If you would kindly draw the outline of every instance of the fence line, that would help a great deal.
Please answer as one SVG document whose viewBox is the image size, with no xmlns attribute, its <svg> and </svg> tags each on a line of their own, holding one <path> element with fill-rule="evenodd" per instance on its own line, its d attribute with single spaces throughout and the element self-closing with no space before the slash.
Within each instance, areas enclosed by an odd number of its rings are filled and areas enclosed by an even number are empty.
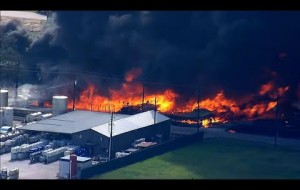
<svg viewBox="0 0 300 190">
<path fill-rule="evenodd" d="M 194 142 L 203 141 L 203 132 L 198 133 L 193 135 L 190 135 L 176 139 L 167 141 L 163 143 L 139 151 L 135 153 L 133 153 L 127 156 L 111 160 L 111 161 L 99 164 L 85 169 L 81 171 L 81 175 L 80 178 L 83 179 L 88 179 L 93 177 L 122 167 L 153 157 L 184 146 L 194 143 Z"/>
</svg>

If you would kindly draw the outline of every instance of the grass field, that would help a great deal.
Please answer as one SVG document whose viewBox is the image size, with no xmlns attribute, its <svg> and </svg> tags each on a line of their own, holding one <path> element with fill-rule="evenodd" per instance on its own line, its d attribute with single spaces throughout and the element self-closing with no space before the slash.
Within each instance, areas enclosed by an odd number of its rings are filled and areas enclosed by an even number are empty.
<svg viewBox="0 0 300 190">
<path fill-rule="evenodd" d="M 98 179 L 300 179 L 300 152 L 285 150 L 276 150 L 270 147 L 259 146 L 242 141 L 225 139 L 211 139 L 201 143 L 196 143 L 174 151 L 134 164 L 119 169 L 96 177 Z"/>
</svg>

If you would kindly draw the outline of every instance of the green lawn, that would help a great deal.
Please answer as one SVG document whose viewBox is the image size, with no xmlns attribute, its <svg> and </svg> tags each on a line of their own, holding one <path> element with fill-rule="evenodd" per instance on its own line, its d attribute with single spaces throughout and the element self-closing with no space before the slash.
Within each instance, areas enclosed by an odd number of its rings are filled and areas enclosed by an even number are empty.
<svg viewBox="0 0 300 190">
<path fill-rule="evenodd" d="M 224 139 L 211 139 L 201 143 L 193 144 L 138 163 L 127 166 L 122 168 L 96 177 L 98 179 L 300 179 L 300 152 L 285 150 L 276 150 L 269 147 L 257 146 L 243 141 Z"/>
</svg>

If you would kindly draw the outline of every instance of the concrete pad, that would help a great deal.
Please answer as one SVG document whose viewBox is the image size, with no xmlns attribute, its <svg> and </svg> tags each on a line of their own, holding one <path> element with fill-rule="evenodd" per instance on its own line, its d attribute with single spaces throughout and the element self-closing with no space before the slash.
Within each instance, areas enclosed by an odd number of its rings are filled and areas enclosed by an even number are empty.
<svg viewBox="0 0 300 190">
<path fill-rule="evenodd" d="M 5 167 L 8 169 L 19 168 L 19 179 L 57 179 L 57 174 L 59 171 L 59 161 L 54 162 L 49 164 L 37 163 L 29 164 L 30 160 L 29 159 L 23 160 L 10 161 L 11 155 L 10 153 L 8 153 L 0 155 L 0 168 L 4 168 Z"/>
</svg>

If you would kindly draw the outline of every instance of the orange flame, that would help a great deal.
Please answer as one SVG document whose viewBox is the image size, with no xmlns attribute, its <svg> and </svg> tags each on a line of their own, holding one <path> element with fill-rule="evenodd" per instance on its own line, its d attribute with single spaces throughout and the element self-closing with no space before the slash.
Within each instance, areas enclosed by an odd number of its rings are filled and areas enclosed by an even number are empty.
<svg viewBox="0 0 300 190">
<path fill-rule="evenodd" d="M 262 101 L 255 104 L 246 104 L 246 106 L 242 108 L 240 105 L 246 103 L 235 101 L 236 100 L 226 98 L 223 91 L 220 91 L 215 97 L 206 99 L 200 102 L 200 108 L 206 109 L 215 113 L 219 116 L 221 116 L 227 113 L 231 113 L 235 116 L 244 116 L 247 118 L 252 118 L 257 116 L 262 115 L 271 110 L 277 105 L 276 101 Z M 262 85 L 258 93 L 261 96 L 267 96 L 273 99 L 277 99 L 277 96 L 282 97 L 284 93 L 288 91 L 289 87 L 288 86 L 284 87 L 280 87 L 276 89 L 273 82 L 269 82 L 263 85 Z M 186 106 L 182 108 L 178 108 L 176 111 L 181 112 L 187 112 L 197 108 L 197 101 L 194 99 L 188 102 Z M 218 118 L 218 122 L 224 122 L 228 119 L 225 117 Z M 254 96 L 252 99 L 256 97 Z M 251 96 L 250 99 L 251 101 Z M 249 102 L 249 97 L 248 100 Z"/>
<path fill-rule="evenodd" d="M 182 120 L 179 122 L 190 124 L 197 124 L 197 121 L 189 120 Z"/>
<path fill-rule="evenodd" d="M 259 93 L 259 95 L 264 95 L 271 91 L 274 87 L 274 86 L 273 82 L 268 82 L 268 83 L 261 86 Z"/>
<path fill-rule="evenodd" d="M 222 121 L 218 118 L 206 118 L 208 119 L 204 119 L 201 121 L 200 122 L 203 127 L 206 128 L 210 127 L 213 123 L 219 123 Z M 187 119 L 189 120 L 181 120 L 178 122 L 189 124 L 196 125 L 197 123 L 197 121 L 191 120 Z"/>
<path fill-rule="evenodd" d="M 104 96 L 91 84 L 81 93 L 79 98 L 76 102 L 76 109 L 87 110 L 100 111 L 104 112 L 115 111 L 115 112 L 120 110 L 125 106 L 133 105 L 134 106 L 141 105 L 142 101 L 142 85 L 139 83 L 123 83 L 120 89 L 109 89 L 109 97 Z M 244 116 L 247 118 L 252 118 L 264 114 L 272 109 L 276 106 L 276 101 L 263 102 L 259 102 L 255 104 L 248 104 L 243 108 L 241 108 L 236 100 L 226 98 L 223 91 L 221 91 L 214 97 L 205 99 L 200 102 L 200 109 L 206 109 L 215 113 L 220 118 L 218 118 L 212 122 L 226 122 L 228 118 L 223 114 L 230 113 L 236 116 Z M 189 100 L 185 106 L 179 106 L 176 102 L 176 98 L 180 96 L 171 89 L 168 89 L 160 93 L 145 95 L 145 101 L 151 104 L 155 104 L 155 97 L 158 111 L 165 112 L 186 112 L 191 111 L 197 108 L 197 102 L 195 99 Z M 275 96 L 271 93 L 272 83 L 266 83 L 260 88 L 259 95 L 264 95 Z M 281 97 L 290 87 L 281 87 L 276 90 Z M 203 120 L 203 126 L 208 126 L 209 120 Z M 72 101 L 70 101 L 67 108 L 72 108 Z"/>
<path fill-rule="evenodd" d="M 101 111 L 105 112 L 114 111 L 118 111 L 125 106 L 132 105 L 140 105 L 142 102 L 142 84 L 132 84 L 124 83 L 119 90 L 109 89 L 109 96 L 110 98 L 100 95 L 101 93 L 95 90 L 95 86 L 91 84 L 80 94 L 79 100 L 77 100 L 75 105 L 76 109 L 87 110 Z M 156 100 L 156 104 L 159 111 L 163 112 L 167 112 L 175 107 L 175 99 L 178 95 L 169 88 L 161 93 L 152 94 L 145 96 L 145 101 L 155 105 L 155 98 Z M 72 100 L 68 104 L 68 108 L 72 108 Z"/>
<path fill-rule="evenodd" d="M 289 90 L 289 86 L 276 88 L 275 84 L 271 81 L 261 86 L 257 93 L 257 95 L 264 97 L 268 97 L 267 100 L 256 100 L 258 96 L 250 95 L 236 100 L 227 98 L 223 91 L 218 92 L 214 97 L 208 98 L 200 101 L 200 108 L 214 112 L 217 117 L 213 119 L 208 119 L 202 120 L 202 126 L 207 127 L 214 123 L 223 122 L 221 123 L 227 122 L 230 117 L 241 116 L 250 119 L 264 114 L 273 109 L 276 105 L 276 98 L 282 96 Z M 142 104 L 143 84 L 133 81 L 142 73 L 141 69 L 134 68 L 125 74 L 125 82 L 118 89 L 108 88 L 108 95 L 103 94 L 100 89 L 96 89 L 93 84 L 89 84 L 87 88 L 83 91 L 82 91 L 75 104 L 75 109 L 108 112 L 112 111 L 116 112 L 127 106 L 139 106 Z M 166 89 L 166 90 L 153 93 L 146 93 L 144 99 L 144 103 L 157 104 L 157 110 L 161 112 L 190 112 L 194 110 L 198 107 L 197 101 L 195 98 L 191 99 L 183 105 L 182 102 L 175 102 L 181 96 L 171 89 Z M 68 108 L 72 108 L 74 103 L 70 100 L 68 104 Z M 192 124 L 197 122 L 188 120 L 182 122 Z M 50 103 L 46 103 L 44 106 L 49 107 Z"/>
<path fill-rule="evenodd" d="M 96 89 L 94 85 L 90 84 L 88 86 L 80 95 L 79 100 L 77 100 L 75 105 L 76 109 L 88 110 L 101 111 L 106 112 L 113 111 L 115 112 L 120 110 L 125 106 L 137 105 L 141 105 L 142 99 L 143 87 L 141 83 L 136 83 L 132 81 L 142 73 L 141 69 L 134 68 L 125 74 L 125 80 L 126 82 L 122 84 L 120 89 L 114 89 L 110 88 L 108 97 L 100 94 L 102 93 Z M 144 101 L 152 104 L 156 104 L 159 111 L 164 112 L 174 109 L 175 105 L 175 98 L 179 96 L 171 89 L 168 89 L 162 92 L 153 94 L 149 94 L 144 97 Z M 72 102 L 69 102 L 68 107 L 72 109 Z"/>
<path fill-rule="evenodd" d="M 133 68 L 133 69 L 126 73 L 125 76 L 125 81 L 127 82 L 131 82 L 135 79 L 141 74 L 142 74 L 142 70 L 138 68 Z"/>
<path fill-rule="evenodd" d="M 44 107 L 51 108 L 52 106 L 50 102 L 44 102 Z"/>
</svg>

